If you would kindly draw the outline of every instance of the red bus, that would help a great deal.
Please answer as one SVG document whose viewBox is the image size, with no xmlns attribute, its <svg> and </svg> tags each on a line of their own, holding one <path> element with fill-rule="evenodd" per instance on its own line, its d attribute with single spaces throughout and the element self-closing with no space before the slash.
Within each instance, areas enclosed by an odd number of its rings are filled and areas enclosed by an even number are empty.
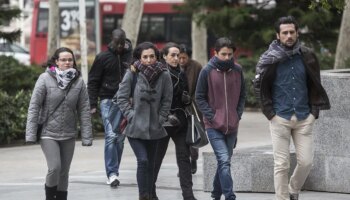
<svg viewBox="0 0 350 200">
<path fill-rule="evenodd" d="M 160 48 L 169 41 L 191 45 L 191 18 L 177 12 L 172 6 L 182 4 L 184 0 L 144 0 L 144 9 L 139 33 L 138 42 L 148 41 L 152 41 Z M 86 8 L 88 47 L 88 58 L 90 64 L 96 55 L 96 35 L 100 35 L 100 47 L 97 49 L 105 50 L 110 40 L 112 30 L 121 26 L 121 24 L 127 0 L 99 0 L 98 10 L 99 12 L 99 24 L 100 30 L 96 33 L 96 29 L 95 0 L 86 0 Z M 31 63 L 41 64 L 46 61 L 48 22 L 48 0 L 34 0 L 32 28 L 30 43 Z M 60 30 L 60 45 L 70 47 L 79 58 L 80 52 L 78 1 L 64 0 L 59 0 Z"/>
</svg>

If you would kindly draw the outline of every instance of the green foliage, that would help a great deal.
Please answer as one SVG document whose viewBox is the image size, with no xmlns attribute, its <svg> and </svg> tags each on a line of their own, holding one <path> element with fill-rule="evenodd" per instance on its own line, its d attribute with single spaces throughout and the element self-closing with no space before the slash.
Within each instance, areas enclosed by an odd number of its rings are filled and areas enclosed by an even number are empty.
<svg viewBox="0 0 350 200">
<path fill-rule="evenodd" d="M 0 56 L 0 88 L 1 90 L 6 92 L 10 95 L 14 95 L 15 94 L 20 90 L 30 90 L 34 87 L 36 80 L 38 77 L 44 70 L 43 68 L 35 67 L 36 66 L 28 67 L 18 62 L 18 61 L 11 57 L 4 56 Z"/>
<path fill-rule="evenodd" d="M 311 2 L 309 6 L 310 9 L 315 10 L 322 8 L 327 10 L 334 9 L 338 10 L 339 12 L 343 10 L 346 3 L 344 0 L 311 0 Z"/>
<path fill-rule="evenodd" d="M 18 91 L 15 95 L 9 95 L 5 92 L 0 90 L 0 111 L 1 115 L 0 124 L 0 144 L 10 143 L 12 141 L 18 139 L 22 139 L 24 138 L 26 122 L 27 111 L 31 95 L 31 91 L 26 91 L 22 90 Z"/>
<path fill-rule="evenodd" d="M 274 31 L 274 22 L 280 17 L 288 15 L 292 15 L 298 20 L 300 27 L 300 34 L 301 40 L 305 42 L 309 46 L 317 45 L 321 41 L 332 46 L 326 48 L 334 49 L 337 42 L 337 31 L 340 27 L 341 15 L 337 10 L 332 8 L 328 9 L 321 8 L 310 10 L 310 1 L 295 0 L 291 1 L 276 1 L 276 7 L 267 9 L 262 5 L 255 6 L 243 4 L 231 4 L 227 1 L 205 0 L 188 0 L 184 5 L 179 8 L 183 13 L 192 14 L 199 11 L 206 11 L 197 13 L 196 23 L 204 23 L 210 32 L 214 33 L 214 37 L 228 37 L 234 41 L 239 47 L 243 47 L 258 50 L 267 46 L 277 37 Z"/>
<path fill-rule="evenodd" d="M 2 5 L 0 7 L 0 26 L 5 25 L 3 24 L 7 23 L 14 18 L 18 18 L 20 16 L 21 10 L 17 8 L 12 8 L 8 6 Z M 15 40 L 20 36 L 22 31 L 20 30 L 15 30 L 11 32 L 6 32 L 0 31 L 0 38 L 4 38 L 9 41 L 11 42 Z"/>
<path fill-rule="evenodd" d="M 242 66 L 244 75 L 246 90 L 246 107 L 255 108 L 257 108 L 259 105 L 255 97 L 252 81 L 254 79 L 255 73 L 255 67 L 257 63 L 258 57 L 252 57 L 248 58 L 240 58 L 236 61 Z"/>
</svg>

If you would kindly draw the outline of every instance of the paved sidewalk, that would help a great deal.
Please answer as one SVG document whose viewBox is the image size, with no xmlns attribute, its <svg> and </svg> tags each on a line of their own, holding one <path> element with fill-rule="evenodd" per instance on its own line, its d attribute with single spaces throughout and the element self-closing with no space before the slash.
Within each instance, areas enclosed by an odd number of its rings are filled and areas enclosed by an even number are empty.
<svg viewBox="0 0 350 200">
<path fill-rule="evenodd" d="M 121 165 L 120 176 L 121 186 L 114 190 L 107 185 L 104 169 L 103 154 L 104 139 L 96 139 L 92 147 L 82 147 L 80 141 L 77 141 L 75 153 L 71 167 L 68 199 L 73 200 L 138 200 L 138 191 L 136 181 L 136 159 L 126 139 L 124 152 Z M 4 148 L 0 148 L 0 200 L 44 200 L 44 186 L 46 170 L 46 163 L 43 154 L 39 145 L 33 145 L 31 146 L 23 146 Z M 260 113 L 250 112 L 245 112 L 240 127 L 238 148 L 250 147 L 271 144 L 268 129 L 268 125 L 267 121 Z M 159 176 L 159 180 L 157 184 L 157 189 L 160 200 L 181 200 L 182 198 L 178 179 L 176 175 L 177 171 L 174 146 L 173 142 L 170 142 L 167 154 L 164 160 Z M 350 194 L 343 194 L 319 192 L 303 191 L 300 197 L 301 200 L 350 200 Z M 195 195 L 198 200 L 210 200 L 210 193 L 202 191 L 203 185 L 202 156 L 200 156 L 198 162 L 198 172 L 193 177 Z M 237 200 L 273 200 L 273 194 L 269 193 L 237 193 Z M 211 147 L 208 145 L 199 151 L 211 151 Z"/>
</svg>

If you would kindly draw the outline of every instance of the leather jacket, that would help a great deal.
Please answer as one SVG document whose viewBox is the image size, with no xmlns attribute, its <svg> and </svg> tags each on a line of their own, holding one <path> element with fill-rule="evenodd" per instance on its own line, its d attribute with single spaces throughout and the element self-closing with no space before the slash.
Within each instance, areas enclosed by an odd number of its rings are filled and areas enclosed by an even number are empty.
<svg viewBox="0 0 350 200">
<path fill-rule="evenodd" d="M 302 58 L 307 76 L 307 82 L 310 112 L 317 119 L 319 115 L 319 110 L 323 110 L 330 109 L 330 103 L 327 94 L 325 90 L 321 84 L 320 73 L 320 67 L 316 56 L 309 48 L 302 46 L 301 51 Z M 253 81 L 254 90 L 256 97 L 260 104 L 263 113 L 269 120 L 273 118 L 276 114 L 273 108 L 272 93 L 272 89 L 276 74 L 276 69 L 279 62 L 274 64 L 257 66 L 255 79 Z"/>
</svg>

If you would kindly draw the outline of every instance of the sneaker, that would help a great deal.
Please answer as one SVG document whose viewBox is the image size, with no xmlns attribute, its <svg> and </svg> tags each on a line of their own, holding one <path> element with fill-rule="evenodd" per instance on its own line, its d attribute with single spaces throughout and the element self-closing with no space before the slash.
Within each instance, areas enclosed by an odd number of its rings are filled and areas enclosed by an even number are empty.
<svg viewBox="0 0 350 200">
<path fill-rule="evenodd" d="M 291 194 L 290 192 L 289 196 L 290 194 L 290 200 L 298 200 L 299 198 L 298 199 L 299 194 Z"/>
<path fill-rule="evenodd" d="M 112 174 L 114 175 L 112 175 L 108 178 L 107 183 L 108 184 L 112 187 L 116 187 L 120 185 L 120 181 L 118 180 L 116 175 Z"/>
<path fill-rule="evenodd" d="M 194 174 L 196 173 L 197 169 L 197 161 L 196 160 L 192 160 L 191 163 L 191 173 Z"/>
</svg>

